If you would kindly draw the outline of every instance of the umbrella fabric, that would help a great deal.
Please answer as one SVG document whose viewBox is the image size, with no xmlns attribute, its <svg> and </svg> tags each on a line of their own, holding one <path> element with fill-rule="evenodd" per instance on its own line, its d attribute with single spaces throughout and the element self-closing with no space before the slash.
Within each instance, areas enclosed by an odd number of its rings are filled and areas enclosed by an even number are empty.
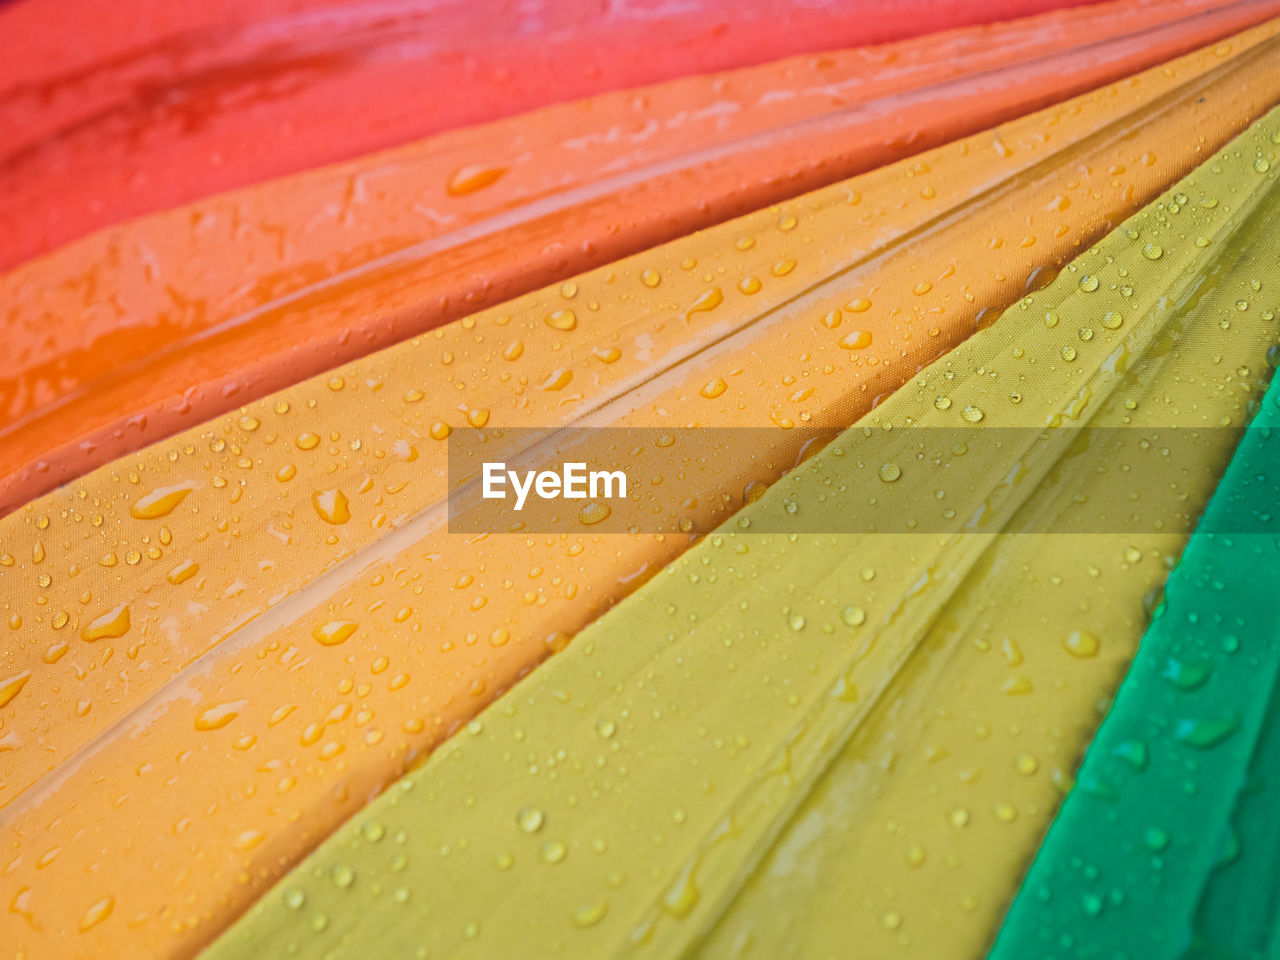
<svg viewBox="0 0 1280 960">
<path fill-rule="evenodd" d="M 369 949 L 491 957 L 537 942 L 551 952 L 620 956 L 745 955 L 837 956 L 852 943 L 924 957 L 980 951 L 999 919 L 1002 896 L 1051 814 L 1052 768 L 1068 770 L 1092 731 L 1094 702 L 1112 689 L 1142 633 L 1142 592 L 1161 581 L 1160 561 L 1180 549 L 1230 455 L 1277 334 L 1257 298 L 1240 308 L 1241 291 L 1280 255 L 1272 229 L 1280 113 L 1276 110 L 983 331 L 946 356 L 596 624 L 338 831 L 209 950 L 211 960 L 263 955 L 354 957 Z M 831 530 L 870 504 L 880 529 L 840 534 L 751 531 L 812 513 Z M 934 792 L 918 787 L 949 769 L 971 775 Z M 838 779 L 844 802 L 883 810 L 849 810 L 822 801 Z M 1002 566 L 999 594 L 978 582 Z M 1002 618 L 1027 628 L 1002 638 Z"/>
<path fill-rule="evenodd" d="M 109 224 L 258 181 L 349 158 L 438 132 L 508 116 L 552 103 L 687 75 L 741 67 L 804 52 L 877 43 L 1081 4 L 1079 0 L 910 0 L 884 15 L 884 0 L 791 0 L 598 3 L 594 0 L 348 0 L 157 4 L 144 0 L 97 0 L 72 6 L 51 0 L 0 5 L 0 127 L 7 132 L 0 167 L 0 214 L 8 228 L 0 238 L 0 266 L 8 266 Z"/>
<path fill-rule="evenodd" d="M 837 52 L 603 96 L 450 133 L 329 168 L 248 188 L 97 233 L 0 276 L 10 360 L 0 375 L 0 511 L 5 511 L 109 461 L 269 393 L 453 319 L 703 227 L 980 130 L 1155 64 L 1279 12 L 1280 1 L 1262 0 L 1205 10 L 1203 0 L 1158 5 L 1123 2 L 923 38 L 886 47 Z M 63 187 L 40 194 L 88 210 Z M 95 191 L 90 178 L 72 182 Z"/>
</svg>

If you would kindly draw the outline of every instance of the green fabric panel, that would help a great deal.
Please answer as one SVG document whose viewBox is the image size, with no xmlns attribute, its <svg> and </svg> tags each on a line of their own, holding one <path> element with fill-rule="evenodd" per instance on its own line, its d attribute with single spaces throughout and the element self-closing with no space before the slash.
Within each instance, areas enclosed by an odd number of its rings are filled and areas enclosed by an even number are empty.
<svg viewBox="0 0 1280 960">
<path fill-rule="evenodd" d="M 1246 434 L 1180 564 L 1168 580 L 1165 599 L 1055 821 L 1007 917 L 990 956 L 994 960 L 1102 958 L 1137 960 L 1186 957 L 1238 960 L 1267 957 L 1280 895 L 1280 707 L 1277 701 L 1277 674 L 1280 664 L 1280 464 L 1280 383 L 1275 383 Z M 1264 281 L 1274 287 L 1280 279 L 1275 272 Z"/>
</svg>

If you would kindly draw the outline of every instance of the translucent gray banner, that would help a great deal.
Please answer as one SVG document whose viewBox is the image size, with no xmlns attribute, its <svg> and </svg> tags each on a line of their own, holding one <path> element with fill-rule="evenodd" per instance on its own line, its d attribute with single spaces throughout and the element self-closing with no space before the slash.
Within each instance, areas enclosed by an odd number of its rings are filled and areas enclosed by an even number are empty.
<svg viewBox="0 0 1280 960">
<path fill-rule="evenodd" d="M 765 533 L 946 533 L 962 532 L 1059 533 L 1191 532 L 1244 431 L 1240 428 L 1053 427 L 1043 428 L 980 426 L 956 428 L 840 429 L 768 428 L 604 428 L 456 430 L 448 440 L 449 531 L 460 534 L 561 534 L 578 533 L 705 534 L 728 522 L 737 530 Z M 1252 532 L 1253 520 L 1236 515 L 1229 532 Z M 1280 504 L 1280 476 L 1269 481 Z"/>
</svg>

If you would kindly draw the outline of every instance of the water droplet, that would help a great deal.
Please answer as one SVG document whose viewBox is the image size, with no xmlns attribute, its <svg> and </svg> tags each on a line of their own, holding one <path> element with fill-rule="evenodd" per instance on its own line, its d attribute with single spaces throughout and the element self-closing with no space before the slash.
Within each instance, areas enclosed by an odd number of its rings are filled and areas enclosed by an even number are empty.
<svg viewBox="0 0 1280 960">
<path fill-rule="evenodd" d="M 550 392 L 560 391 L 571 382 L 573 376 L 572 371 L 566 368 L 560 368 L 552 371 L 540 385 L 540 389 Z"/>
<path fill-rule="evenodd" d="M 858 626 L 864 623 L 866 619 L 866 612 L 860 607 L 852 605 L 846 605 L 841 612 L 841 619 L 846 625 L 853 626 Z"/>
<path fill-rule="evenodd" d="M 1064 641 L 1064 647 L 1072 656 L 1083 659 L 1095 657 L 1100 649 L 1100 639 L 1095 635 L 1086 631 L 1072 631 Z"/>
<path fill-rule="evenodd" d="M 212 705 L 200 711 L 195 717 L 194 726 L 197 731 L 204 732 L 209 732 L 221 729 L 227 726 L 238 716 L 240 711 L 249 703 L 246 699 L 231 702 Z"/>
<path fill-rule="evenodd" d="M 607 901 L 599 901 L 594 903 L 584 905 L 575 910 L 572 916 L 572 923 L 576 927 L 585 929 L 599 923 L 607 913 L 608 909 Z"/>
<path fill-rule="evenodd" d="M 195 576 L 199 570 L 199 564 L 191 560 L 186 560 L 181 562 L 171 569 L 166 575 L 168 582 L 174 585 L 178 585 L 183 583 Z"/>
<path fill-rule="evenodd" d="M 700 388 L 699 393 L 702 397 L 709 399 L 713 399 L 722 395 L 727 389 L 727 383 L 721 378 L 718 377 L 706 383 Z"/>
<path fill-rule="evenodd" d="M 542 861 L 548 864 L 555 864 L 563 861 L 568 852 L 565 843 L 558 841 L 550 841 L 542 847 L 540 854 Z"/>
<path fill-rule="evenodd" d="M 577 325 L 577 319 L 574 310 L 556 310 L 546 316 L 545 321 L 546 325 L 554 329 L 562 331 L 571 331 L 575 329 Z"/>
<path fill-rule="evenodd" d="M 244 853 L 254 849 L 262 843 L 265 838 L 265 834 L 261 830 L 250 829 L 242 832 L 234 839 L 232 846 L 234 851 L 238 853 Z"/>
<path fill-rule="evenodd" d="M 872 335 L 870 332 L 861 330 L 853 330 L 844 335 L 839 341 L 839 346 L 844 349 L 849 350 L 860 350 L 869 347 L 872 342 Z"/>
<path fill-rule="evenodd" d="M 85 641 L 92 642 L 104 639 L 117 639 L 124 636 L 129 630 L 131 626 L 130 607 L 126 604 L 121 604 L 88 622 L 82 629 L 81 636 Z"/>
<path fill-rule="evenodd" d="M 578 522 L 584 525 L 593 525 L 607 519 L 611 514 L 611 508 L 606 504 L 596 501 L 592 501 L 582 507 L 578 513 Z"/>
<path fill-rule="evenodd" d="M 665 894 L 663 898 L 663 905 L 666 910 L 675 917 L 682 918 L 688 916 L 699 902 L 700 894 L 693 875 L 692 863 L 685 868 Z"/>
<path fill-rule="evenodd" d="M 723 294 L 719 287 L 714 287 L 700 294 L 685 312 L 684 317 L 686 323 L 690 322 L 693 314 L 712 311 L 723 302 Z"/>
<path fill-rule="evenodd" d="M 1175 735 L 1179 741 L 1199 749 L 1210 749 L 1229 739 L 1240 727 L 1240 718 L 1234 714 L 1223 717 L 1215 718 L 1195 718 L 1183 719 L 1176 724 Z"/>
<path fill-rule="evenodd" d="M 351 519 L 348 498 L 337 488 L 313 493 L 313 505 L 320 518 L 329 524 L 338 525 L 344 524 Z"/>
<path fill-rule="evenodd" d="M 1154 852 L 1162 852 L 1167 848 L 1170 842 L 1170 837 L 1167 831 L 1158 827 L 1151 826 L 1144 831 L 1144 842 L 1147 847 Z"/>
<path fill-rule="evenodd" d="M 313 638 L 323 646 L 336 646 L 345 642 L 358 628 L 358 623 L 348 620 L 335 620 L 315 627 L 312 632 Z"/>
<path fill-rule="evenodd" d="M 78 924 L 78 928 L 81 933 L 87 932 L 107 919 L 113 911 L 115 903 L 113 897 L 108 896 L 91 904 L 81 917 Z"/>
<path fill-rule="evenodd" d="M 503 166 L 477 165 L 472 164 L 462 166 L 453 171 L 446 182 L 446 190 L 449 195 L 457 197 L 468 195 L 493 184 L 507 172 L 508 168 Z"/>
<path fill-rule="evenodd" d="M 26 684 L 31 675 L 29 671 L 25 671 L 0 682 L 0 708 L 6 706 L 16 698 Z"/>
<path fill-rule="evenodd" d="M 1192 661 L 1171 658 L 1167 663 L 1165 670 L 1162 676 L 1180 690 L 1187 691 L 1193 690 L 1205 683 L 1213 671 L 1212 664 L 1207 660 L 1196 660 Z"/>
<path fill-rule="evenodd" d="M 545 816 L 541 810 L 535 807 L 524 807 L 518 813 L 516 819 L 517 824 L 522 831 L 531 834 L 537 832 L 544 826 Z"/>
<path fill-rule="evenodd" d="M 175 485 L 157 489 L 139 499 L 130 506 L 130 515 L 138 519 L 155 519 L 169 515 L 192 491 L 193 487 L 182 485 Z"/>
</svg>

